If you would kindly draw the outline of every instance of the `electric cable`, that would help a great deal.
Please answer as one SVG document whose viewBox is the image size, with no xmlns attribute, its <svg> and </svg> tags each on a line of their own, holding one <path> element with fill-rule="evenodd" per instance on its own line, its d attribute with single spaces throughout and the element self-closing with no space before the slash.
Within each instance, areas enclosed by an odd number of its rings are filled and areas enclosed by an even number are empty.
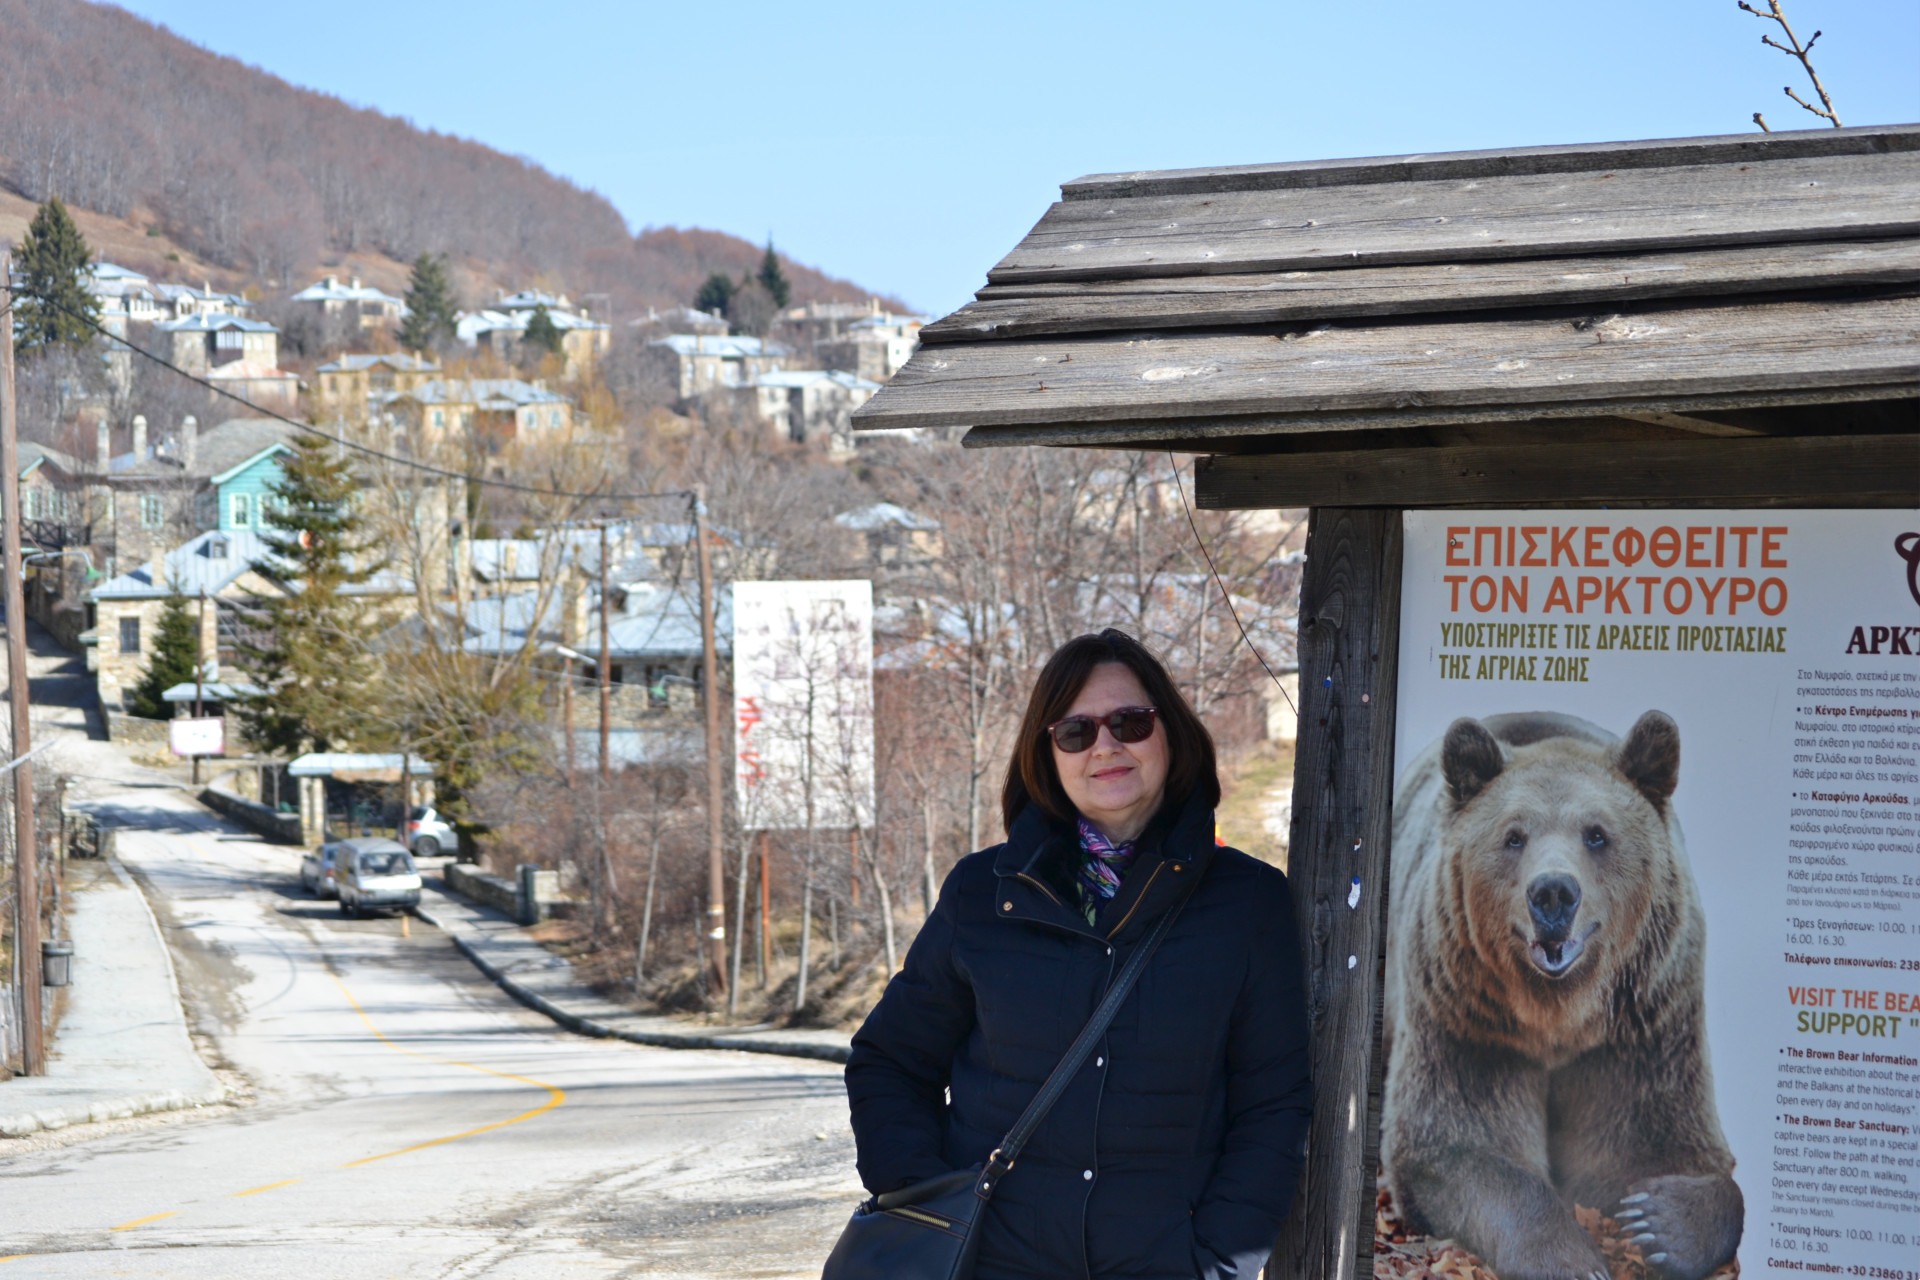
<svg viewBox="0 0 1920 1280">
<path fill-rule="evenodd" d="M 1298 709 L 1291 695 L 1249 636 L 1197 527 L 1193 512 L 1187 501 L 1181 480 L 1179 464 L 1170 450 L 1167 456 L 1172 467 L 1174 484 L 1179 495 L 1192 534 L 1242 640 L 1260 663 L 1297 717 Z"/>
<path fill-rule="evenodd" d="M 196 375 L 112 332 L 94 318 L 41 295 L 30 295 L 146 360 L 252 412 L 384 462 L 443 478 L 530 495 L 603 501 L 634 501 L 676 498 L 691 502 L 695 496 L 690 489 L 637 493 L 581 492 L 544 488 L 459 472 L 388 453 L 340 436 L 258 404 L 203 377 Z"/>
</svg>

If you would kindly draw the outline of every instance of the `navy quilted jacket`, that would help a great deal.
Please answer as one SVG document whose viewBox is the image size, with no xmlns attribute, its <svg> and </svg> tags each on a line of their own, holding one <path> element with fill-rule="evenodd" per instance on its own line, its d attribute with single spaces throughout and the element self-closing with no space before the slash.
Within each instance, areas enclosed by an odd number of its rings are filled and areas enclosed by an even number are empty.
<svg viewBox="0 0 1920 1280">
<path fill-rule="evenodd" d="M 1254 1280 L 1267 1259 L 1298 1180 L 1309 1114 L 1308 1039 L 1300 952 L 1287 883 L 1279 870 L 1213 842 L 1213 813 L 1198 798 L 1162 814 L 1142 838 L 1135 864 L 1091 927 L 1072 905 L 1071 873 L 1079 852 L 1075 832 L 1029 808 L 1003 843 L 958 863 L 898 974 L 855 1038 L 846 1073 L 861 1181 L 874 1193 L 889 1191 L 985 1160 L 1074 1039 L 1130 953 L 1194 876 L 1200 885 L 1096 1050 L 996 1191 L 983 1224 L 976 1280 Z"/>
</svg>

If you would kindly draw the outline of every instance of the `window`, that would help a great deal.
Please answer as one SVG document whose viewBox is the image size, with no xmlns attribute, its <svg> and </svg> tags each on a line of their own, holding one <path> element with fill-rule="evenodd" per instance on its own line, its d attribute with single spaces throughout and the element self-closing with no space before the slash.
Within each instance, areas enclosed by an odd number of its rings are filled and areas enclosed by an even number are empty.
<svg viewBox="0 0 1920 1280">
<path fill-rule="evenodd" d="M 548 416 L 548 423 L 549 427 L 557 430 L 561 424 L 561 418 L 558 410 L 550 410 Z"/>
<path fill-rule="evenodd" d="M 243 493 L 230 494 L 230 525 L 237 529 L 251 528 L 251 519 L 252 513 L 250 495 Z"/>
<path fill-rule="evenodd" d="M 140 527 L 148 529 L 160 528 L 164 523 L 163 501 L 158 494 L 142 494 L 140 497 L 139 512 Z"/>
<path fill-rule="evenodd" d="M 138 654 L 140 650 L 140 619 L 136 617 L 124 617 L 119 620 L 119 649 L 122 654 Z"/>
<path fill-rule="evenodd" d="M 667 708 L 670 704 L 670 693 L 669 686 L 670 668 L 663 666 L 653 666 L 647 670 L 647 691 L 648 705 L 653 708 Z"/>
<path fill-rule="evenodd" d="M 442 429 L 445 427 L 445 411 L 437 409 L 432 412 L 432 424 L 435 429 Z"/>
</svg>

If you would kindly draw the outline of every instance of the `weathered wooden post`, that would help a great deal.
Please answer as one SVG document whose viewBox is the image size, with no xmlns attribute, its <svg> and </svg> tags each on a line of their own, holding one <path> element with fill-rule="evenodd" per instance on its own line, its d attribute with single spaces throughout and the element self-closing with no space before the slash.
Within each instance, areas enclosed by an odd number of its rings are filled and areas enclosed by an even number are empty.
<svg viewBox="0 0 1920 1280">
<path fill-rule="evenodd" d="M 854 418 L 857 430 L 967 427 L 966 446 L 1071 446 L 1194 453 L 1200 507 L 1311 509 L 1299 618 L 1300 700 L 1290 871 L 1304 944 L 1316 1090 L 1306 1173 L 1268 1274 L 1290 1280 L 1350 1280 L 1371 1273 L 1386 1062 L 1381 1028 L 1394 880 L 1418 850 L 1391 849 L 1395 784 L 1412 726 L 1402 671 L 1420 672 L 1423 717 L 1490 672 L 1518 683 L 1470 712 L 1591 712 L 1602 694 L 1553 688 L 1626 647 L 1694 701 L 1682 738 L 1710 740 L 1714 709 L 1769 698 L 1786 717 L 1845 710 L 1846 672 L 1745 667 L 1727 695 L 1675 685 L 1668 655 L 1714 650 L 1786 656 L 1789 637 L 1825 628 L 1804 653 L 1873 657 L 1870 713 L 1920 714 L 1920 670 L 1888 666 L 1920 651 L 1920 529 L 1884 537 L 1906 517 L 1855 520 L 1860 509 L 1920 506 L 1920 125 L 1101 175 L 1074 180 L 968 306 L 921 330 L 922 348 Z M 1760 840 L 1784 870 L 1787 931 L 1785 961 L 1766 961 L 1743 933 L 1745 971 L 1702 961 L 1707 1005 L 1768 962 L 1767 986 L 1846 973 L 1850 953 L 1814 928 L 1842 907 L 1802 868 L 1909 852 L 1920 801 L 1910 757 L 1884 745 L 1872 780 L 1782 755 L 1790 795 L 1753 784 L 1721 810 L 1779 812 Z M 1768 1180 L 1774 1124 L 1797 1124 L 1745 1048 L 1726 1047 L 1720 1115 L 1744 1161 L 1746 1240 L 1799 1212 L 1793 1189 Z M 1861 805 L 1883 846 L 1837 854 L 1801 826 L 1786 840 L 1787 803 Z M 1425 626 L 1402 653 L 1403 609 L 1417 585 L 1422 617 L 1539 619 L 1543 667 L 1505 635 Z M 1887 897 L 1850 954 L 1883 976 L 1900 967 L 1874 953 L 1920 931 L 1907 900 Z M 1849 1196 L 1851 1266 L 1893 1266 L 1869 1241 L 1897 1210 L 1863 1181 Z M 1829 596 L 1852 574 L 1880 612 L 1857 620 L 1816 616 L 1785 626 L 1789 592 Z M 1701 1138 L 1690 1176 L 1732 1179 L 1727 1139 Z M 1528 1241 L 1515 1234 L 1466 1242 L 1523 1270 Z M 1580 949 L 1542 933 L 1541 973 L 1568 973 Z M 1680 796 L 1694 806 L 1716 780 L 1687 754 Z M 1654 513 L 1656 509 L 1749 508 L 1738 520 Z M 1863 1002 L 1920 1000 L 1920 990 L 1891 983 Z M 1641 773 L 1637 785 L 1664 806 L 1673 780 Z M 1785 1274 L 1762 1246 L 1743 1258 L 1749 1271 Z M 1503 760 L 1543 730 L 1507 727 Z M 1789 1035 L 1777 1056 L 1827 1052 Z M 1895 1019 L 1858 1023 L 1848 1033 L 1887 1035 Z M 1542 1129 L 1574 1122 L 1559 1101 Z M 1501 1051 L 1537 1074 L 1524 1045 Z"/>
</svg>

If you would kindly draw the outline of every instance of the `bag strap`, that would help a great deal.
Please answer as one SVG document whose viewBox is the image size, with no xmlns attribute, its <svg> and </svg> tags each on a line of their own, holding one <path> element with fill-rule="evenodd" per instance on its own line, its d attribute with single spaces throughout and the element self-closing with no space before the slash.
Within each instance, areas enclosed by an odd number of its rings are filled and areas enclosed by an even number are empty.
<svg viewBox="0 0 1920 1280">
<path fill-rule="evenodd" d="M 1148 963 L 1199 884 L 1197 876 L 1130 956 L 1122 971 L 1042 1087 L 989 1158 L 976 1191 L 984 1199 L 1012 1167 L 1028 1140 L 1058 1101 L 1095 1046 L 1104 1035 Z"/>
</svg>

